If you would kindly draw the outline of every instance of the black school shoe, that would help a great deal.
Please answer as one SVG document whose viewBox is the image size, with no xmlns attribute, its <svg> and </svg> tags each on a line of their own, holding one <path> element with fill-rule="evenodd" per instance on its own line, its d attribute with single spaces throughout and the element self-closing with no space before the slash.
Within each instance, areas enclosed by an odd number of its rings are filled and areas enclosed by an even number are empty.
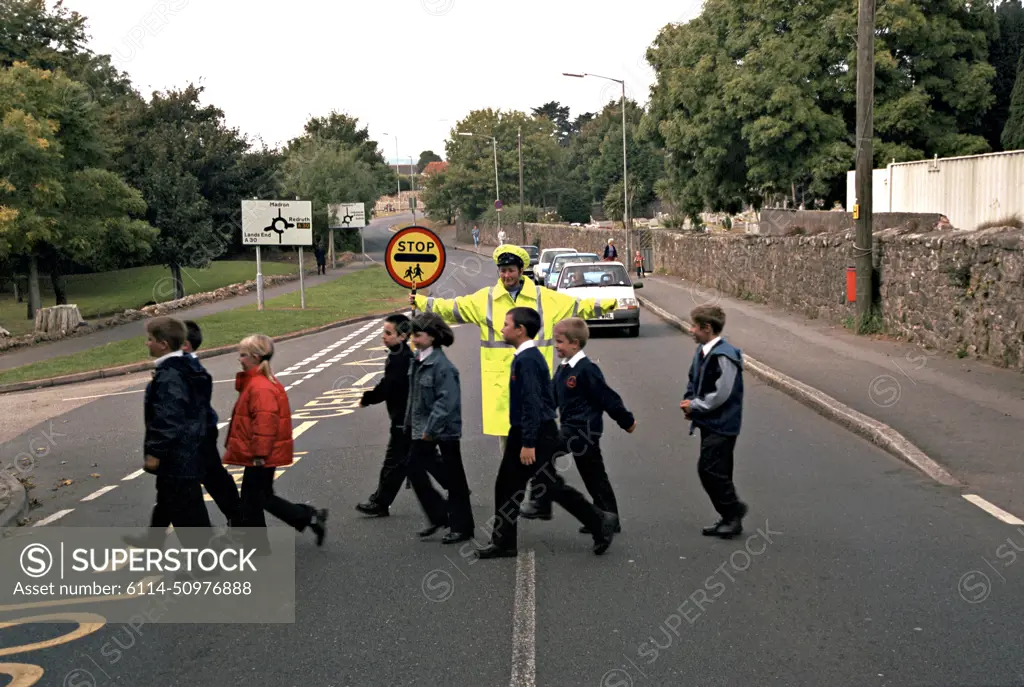
<svg viewBox="0 0 1024 687">
<path fill-rule="evenodd" d="M 309 525 L 309 527 L 316 536 L 317 546 L 322 546 L 326 535 L 326 523 L 328 512 L 326 509 L 314 509 L 313 513 L 313 517 Z"/>
<path fill-rule="evenodd" d="M 389 517 L 389 507 L 381 505 L 372 500 L 357 504 L 356 510 L 365 515 L 373 517 Z"/>
<path fill-rule="evenodd" d="M 490 544 L 474 552 L 478 559 L 514 558 L 519 554 L 516 548 L 508 548 L 492 544 Z"/>
<path fill-rule="evenodd" d="M 703 528 L 701 533 L 705 536 L 712 536 L 726 539 L 730 539 L 743 533 L 742 520 L 748 512 L 748 506 L 742 502 L 738 505 L 737 514 L 731 518 L 723 518 L 713 525 Z"/>
<path fill-rule="evenodd" d="M 613 513 L 602 512 L 602 527 L 600 533 L 594 535 L 594 542 L 593 551 L 595 555 L 601 555 L 605 553 L 611 545 L 615 532 L 615 528 L 617 524 L 617 518 Z"/>
<path fill-rule="evenodd" d="M 550 504 L 545 508 L 540 507 L 536 501 L 532 500 L 522 502 L 520 510 L 520 517 L 532 520 L 543 520 L 550 521 L 552 518 L 552 509 Z"/>
</svg>

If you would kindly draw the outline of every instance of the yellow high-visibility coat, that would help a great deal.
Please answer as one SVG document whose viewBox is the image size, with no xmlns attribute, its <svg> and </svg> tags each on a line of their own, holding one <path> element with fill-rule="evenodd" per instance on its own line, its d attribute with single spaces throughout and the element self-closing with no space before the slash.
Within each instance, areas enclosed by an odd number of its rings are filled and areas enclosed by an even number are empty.
<svg viewBox="0 0 1024 687">
<path fill-rule="evenodd" d="M 480 356 L 483 433 L 501 437 L 509 435 L 509 389 L 511 365 L 516 350 L 505 342 L 501 332 L 508 311 L 514 307 L 528 307 L 537 311 L 541 318 L 541 328 L 535 339 L 537 347 L 547 360 L 552 374 L 554 370 L 554 327 L 557 322 L 570 317 L 593 318 L 614 310 L 617 306 L 617 299 L 577 299 L 565 294 L 538 287 L 530 278 L 524 278 L 522 289 L 514 302 L 499 278 L 495 286 L 484 288 L 472 294 L 451 299 L 416 296 L 416 309 L 426 312 L 434 312 L 450 324 L 474 324 L 480 328 Z"/>
</svg>

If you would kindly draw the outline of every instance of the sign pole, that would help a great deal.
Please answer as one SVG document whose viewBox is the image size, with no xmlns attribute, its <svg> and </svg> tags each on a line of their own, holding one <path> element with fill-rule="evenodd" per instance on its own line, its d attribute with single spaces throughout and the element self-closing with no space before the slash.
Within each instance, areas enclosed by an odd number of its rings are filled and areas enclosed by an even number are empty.
<svg viewBox="0 0 1024 687">
<path fill-rule="evenodd" d="M 300 290 L 301 308 L 305 310 L 304 276 L 303 246 L 299 246 L 299 274 Z"/>
<path fill-rule="evenodd" d="M 261 269 L 261 250 L 259 244 L 256 247 L 256 265 L 257 273 L 256 277 L 257 285 L 258 310 L 262 311 L 264 308 L 263 275 Z"/>
<path fill-rule="evenodd" d="M 336 262 L 335 243 L 334 230 L 329 228 L 329 249 L 331 257 L 332 269 L 336 269 Z"/>
</svg>

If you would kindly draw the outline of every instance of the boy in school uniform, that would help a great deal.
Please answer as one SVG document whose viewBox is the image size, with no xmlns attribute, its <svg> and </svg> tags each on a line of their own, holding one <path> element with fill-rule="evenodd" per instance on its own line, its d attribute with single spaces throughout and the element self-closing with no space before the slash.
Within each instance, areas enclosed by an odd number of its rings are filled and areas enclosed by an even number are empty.
<svg viewBox="0 0 1024 687">
<path fill-rule="evenodd" d="M 139 538 L 125 537 L 131 544 L 146 547 L 160 546 L 164 540 L 167 527 L 173 525 L 177 531 L 183 528 L 212 528 L 203 497 L 201 483 L 205 470 L 203 449 L 206 440 L 209 404 L 212 392 L 212 377 L 185 358 L 182 349 L 187 333 L 185 325 L 179 320 L 169 317 L 157 317 L 146 322 L 147 344 L 150 355 L 157 359 L 152 379 L 146 388 L 144 398 L 145 433 L 144 438 L 144 470 L 156 476 L 156 504 L 152 513 L 149 533 Z M 197 537 L 191 543 L 201 549 L 209 537 Z M 181 539 L 193 539 L 182 533 Z"/>
<path fill-rule="evenodd" d="M 223 465 L 217 445 L 219 431 L 217 427 L 219 418 L 211 403 L 206 407 L 207 419 L 207 435 L 203 450 L 205 474 L 202 480 L 202 484 L 226 519 L 229 527 L 238 523 L 240 514 L 240 496 L 234 479 Z M 201 328 L 193 320 L 185 320 L 186 339 L 182 349 L 191 364 L 202 373 L 207 373 L 195 353 L 201 347 L 203 339 Z"/>
<path fill-rule="evenodd" d="M 528 481 L 532 478 L 539 494 L 562 506 L 593 532 L 595 555 L 603 554 L 610 546 L 614 533 L 614 516 L 595 507 L 580 493 L 556 478 L 552 459 L 558 446 L 558 431 L 554 396 L 547 361 L 537 348 L 534 340 L 541 327 L 540 315 L 532 308 L 516 307 L 508 311 L 502 331 L 505 342 L 517 348 L 511 366 L 509 406 L 510 429 L 495 486 L 495 516 L 490 545 L 474 552 L 479 559 L 517 557 L 517 519 Z"/>
<path fill-rule="evenodd" d="M 360 401 L 360 407 L 367 407 L 385 402 L 390 422 L 389 438 L 376 490 L 367 501 L 357 505 L 356 510 L 368 516 L 377 517 L 389 517 L 389 508 L 399 493 L 403 481 L 408 477 L 410 442 L 405 433 L 404 426 L 409 389 L 409 368 L 415 356 L 408 343 L 413 327 L 412 321 L 404 314 L 394 314 L 387 317 L 383 328 L 382 341 L 389 350 L 382 379 L 374 388 L 365 392 Z M 441 469 L 429 471 L 444 489 L 447 482 Z"/>
<path fill-rule="evenodd" d="M 719 306 L 699 306 L 691 312 L 691 334 L 698 345 L 690 367 L 687 390 L 680 406 L 687 419 L 691 420 L 690 435 L 695 427 L 700 429 L 700 455 L 698 463 L 698 473 L 702 484 L 720 518 L 718 522 L 702 530 L 703 535 L 731 538 L 742 533 L 742 520 L 748 511 L 747 505 L 739 500 L 733 481 L 734 449 L 741 428 L 744 387 L 742 353 L 720 336 L 725 324 L 725 314 Z"/>
<path fill-rule="evenodd" d="M 585 355 L 584 348 L 589 338 L 589 328 L 582 318 L 569 318 L 558 323 L 554 329 L 555 347 L 562 362 L 556 369 L 553 388 L 561 423 L 558 455 L 571 454 L 586 488 L 596 507 L 615 516 L 615 533 L 621 532 L 616 498 L 604 465 L 600 444 L 600 439 L 604 429 L 603 416 L 606 412 L 624 430 L 630 433 L 635 431 L 636 421 L 619 396 L 607 383 L 599 367 Z M 537 500 L 537 506 L 524 505 L 521 515 L 527 519 L 551 519 L 551 498 L 544 497 Z M 581 533 L 590 534 L 589 528 L 583 527 Z M 556 472 L 556 480 L 561 481 L 561 476 Z"/>
</svg>

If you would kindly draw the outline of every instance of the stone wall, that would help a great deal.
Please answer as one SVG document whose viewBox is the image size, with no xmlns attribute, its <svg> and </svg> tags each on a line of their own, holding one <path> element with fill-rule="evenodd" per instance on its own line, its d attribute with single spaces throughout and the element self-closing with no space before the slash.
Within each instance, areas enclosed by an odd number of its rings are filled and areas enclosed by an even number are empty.
<svg viewBox="0 0 1024 687">
<path fill-rule="evenodd" d="M 819 211 L 770 208 L 761 210 L 758 225 L 758 233 L 762 235 L 775 236 L 783 236 L 801 234 L 810 235 L 822 232 L 855 230 L 855 221 L 852 213 L 831 211 Z M 926 232 L 933 230 L 944 222 L 945 218 L 940 214 L 910 213 L 874 213 L 872 219 L 873 230 L 878 231 L 906 226 L 915 231 Z"/>
<path fill-rule="evenodd" d="M 976 357 L 996 365 L 1024 371 L 1024 230 L 998 227 L 980 231 L 932 231 L 918 234 L 906 226 L 874 232 L 875 261 L 878 280 L 876 287 L 887 333 L 937 350 Z M 723 295 L 776 305 L 807 316 L 841 323 L 855 315 L 855 304 L 846 302 L 846 268 L 853 265 L 853 231 L 838 231 L 809 236 L 773 236 L 700 233 L 654 230 L 654 261 L 666 272 L 721 291 Z M 539 242 L 540 247 L 567 246 L 600 253 L 608 238 L 615 238 L 621 254 L 625 239 L 624 231 L 553 225 L 526 224 L 527 243 Z M 480 224 L 483 245 L 496 245 L 496 229 Z M 458 241 L 472 244 L 471 224 L 457 226 Z M 522 237 L 517 227 L 506 229 L 509 241 L 520 244 Z"/>
</svg>

